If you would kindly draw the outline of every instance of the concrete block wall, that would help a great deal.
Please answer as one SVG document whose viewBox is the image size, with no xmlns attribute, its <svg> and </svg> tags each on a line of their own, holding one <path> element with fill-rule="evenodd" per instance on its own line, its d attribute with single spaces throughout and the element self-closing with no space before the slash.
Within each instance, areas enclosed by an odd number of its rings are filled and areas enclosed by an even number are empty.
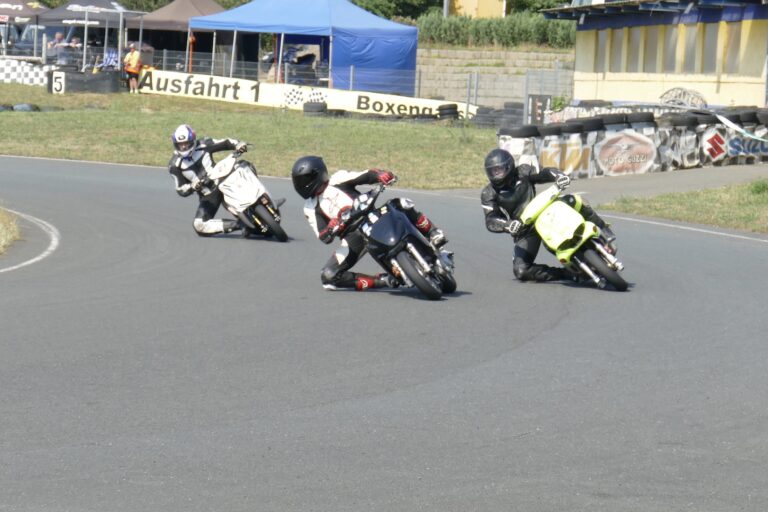
<svg viewBox="0 0 768 512">
<path fill-rule="evenodd" d="M 419 49 L 417 56 L 417 95 L 424 98 L 441 97 L 449 101 L 466 102 L 469 88 L 469 99 L 471 103 L 500 109 L 506 102 L 514 101 L 523 102 L 526 88 L 526 75 L 539 70 L 573 69 L 574 57 L 573 51 L 529 51 L 493 50 Z"/>
</svg>

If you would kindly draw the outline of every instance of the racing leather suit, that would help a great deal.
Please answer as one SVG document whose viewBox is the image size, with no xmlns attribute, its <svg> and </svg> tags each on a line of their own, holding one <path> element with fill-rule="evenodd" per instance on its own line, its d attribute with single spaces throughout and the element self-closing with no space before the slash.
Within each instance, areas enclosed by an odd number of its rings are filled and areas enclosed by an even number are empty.
<svg viewBox="0 0 768 512">
<path fill-rule="evenodd" d="M 207 179 L 207 171 L 212 170 L 215 164 L 211 154 L 219 151 L 234 150 L 239 141 L 232 139 L 217 139 L 205 138 L 199 140 L 188 156 L 182 157 L 174 153 L 169 163 L 169 172 L 174 179 L 175 189 L 180 196 L 186 197 L 197 191 L 199 199 L 199 204 L 193 224 L 193 228 L 199 236 L 210 236 L 220 233 L 227 233 L 239 228 L 239 223 L 232 219 L 213 219 L 222 202 L 223 198 L 220 191 L 211 187 Z"/>
<path fill-rule="evenodd" d="M 536 194 L 535 185 L 554 182 L 565 174 L 555 168 L 543 168 L 538 172 L 530 165 L 522 164 L 516 167 L 517 181 L 513 184 L 496 188 L 490 183 L 481 191 L 481 204 L 484 211 L 486 228 L 492 232 L 499 233 L 506 232 L 511 220 L 520 220 L 520 215 L 525 207 Z M 570 274 L 562 268 L 548 266 L 543 264 L 533 264 L 540 248 L 541 238 L 532 226 L 526 226 L 515 237 L 515 244 L 513 264 L 513 273 L 520 281 L 550 281 L 570 278 Z M 572 195 L 564 195 L 559 199 L 579 211 L 588 220 L 595 223 L 602 230 L 608 226 L 580 197 Z"/>
<path fill-rule="evenodd" d="M 316 236 L 325 243 L 331 243 L 333 237 L 324 236 L 331 220 L 339 218 L 342 211 L 352 207 L 354 199 L 362 193 L 355 188 L 360 185 L 371 185 L 379 182 L 379 171 L 373 170 L 358 172 L 339 170 L 330 176 L 327 186 L 316 196 L 306 200 L 303 208 L 304 214 Z M 363 236 L 355 230 L 343 234 L 341 243 L 321 271 L 321 281 L 325 289 L 354 288 L 359 291 L 391 285 L 385 275 L 371 276 L 349 271 L 367 251 Z M 415 209 L 413 202 L 408 199 L 402 198 L 395 201 L 396 205 L 423 234 L 427 235 L 437 229 L 425 215 Z"/>
</svg>

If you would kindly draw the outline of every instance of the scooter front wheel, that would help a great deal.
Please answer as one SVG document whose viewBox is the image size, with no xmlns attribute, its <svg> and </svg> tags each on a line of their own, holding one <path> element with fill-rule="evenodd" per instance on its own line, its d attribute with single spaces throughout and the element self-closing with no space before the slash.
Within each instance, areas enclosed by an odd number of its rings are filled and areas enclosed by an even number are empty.
<svg viewBox="0 0 768 512">
<path fill-rule="evenodd" d="M 253 207 L 254 214 L 257 218 L 258 222 L 266 226 L 271 234 L 280 242 L 285 242 L 288 238 L 287 234 L 280 224 L 270 213 L 265 206 L 261 204 L 258 204 Z"/>
<path fill-rule="evenodd" d="M 435 279 L 425 273 L 421 268 L 412 255 L 405 251 L 403 251 L 396 255 L 396 259 L 402 270 L 407 276 L 410 281 L 430 300 L 437 300 L 441 298 L 443 291 L 440 283 Z"/>
<path fill-rule="evenodd" d="M 616 291 L 626 291 L 628 287 L 627 283 L 615 270 L 611 269 L 598 253 L 594 249 L 588 248 L 583 251 L 583 258 L 589 266 L 601 276 L 605 278 L 612 286 Z"/>
</svg>

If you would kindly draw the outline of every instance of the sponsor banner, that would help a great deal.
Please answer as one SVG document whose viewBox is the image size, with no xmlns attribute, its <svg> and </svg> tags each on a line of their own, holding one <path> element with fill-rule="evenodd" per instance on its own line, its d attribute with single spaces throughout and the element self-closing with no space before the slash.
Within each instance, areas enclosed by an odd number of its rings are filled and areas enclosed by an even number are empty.
<svg viewBox="0 0 768 512">
<path fill-rule="evenodd" d="M 768 142 L 754 139 L 736 136 L 729 139 L 728 144 L 728 156 L 750 156 L 763 155 L 768 153 Z"/>
<path fill-rule="evenodd" d="M 548 135 L 543 138 L 540 148 L 540 164 L 542 168 L 549 167 L 561 168 L 561 162 L 564 149 L 564 145 L 560 137 L 556 135 Z"/>
<path fill-rule="evenodd" d="M 598 166 L 606 175 L 638 174 L 648 172 L 655 163 L 657 151 L 654 142 L 646 136 L 630 130 L 610 134 L 595 146 L 595 159 Z"/>
<path fill-rule="evenodd" d="M 706 161 L 714 163 L 715 162 L 720 162 L 724 160 L 728 151 L 726 143 L 726 132 L 724 128 L 709 127 L 702 132 L 701 139 L 702 150 Z"/>
<path fill-rule="evenodd" d="M 563 136 L 563 148 L 561 164 L 561 170 L 565 173 L 574 177 L 581 176 L 588 173 L 589 165 L 589 160 L 591 153 L 591 148 L 584 146 L 581 134 L 568 134 Z"/>
<path fill-rule="evenodd" d="M 360 113 L 399 116 L 438 115 L 438 106 L 453 102 L 356 91 L 349 91 L 297 85 L 267 83 L 244 79 L 154 70 L 144 70 L 141 77 L 138 89 L 143 93 L 190 97 L 240 103 L 259 106 L 296 109 L 301 111 L 305 102 L 325 102 L 329 110 L 341 110 Z M 478 107 L 470 104 L 468 114 L 466 103 L 456 103 L 459 118 L 473 117 Z"/>
<path fill-rule="evenodd" d="M 539 162 L 537 156 L 537 150 L 534 138 L 516 138 L 506 135 L 500 135 L 498 143 L 499 148 L 508 151 L 513 157 L 516 164 L 525 164 L 530 165 L 535 168 L 537 173 L 539 170 Z"/>
</svg>

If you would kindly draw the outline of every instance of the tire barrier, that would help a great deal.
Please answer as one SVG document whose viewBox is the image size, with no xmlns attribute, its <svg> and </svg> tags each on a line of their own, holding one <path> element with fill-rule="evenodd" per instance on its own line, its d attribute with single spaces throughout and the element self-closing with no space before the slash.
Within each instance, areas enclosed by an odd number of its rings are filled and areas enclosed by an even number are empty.
<svg viewBox="0 0 768 512">
<path fill-rule="evenodd" d="M 0 112 L 8 112 L 12 111 L 21 112 L 40 112 L 42 109 L 38 105 L 27 103 L 23 103 L 14 105 L 6 104 L 0 104 Z"/>
<path fill-rule="evenodd" d="M 587 117 L 574 117 L 563 121 L 539 126 L 529 125 L 513 128 L 503 128 L 497 131 L 498 147 L 508 150 L 517 162 L 528 163 L 538 168 L 555 166 L 575 178 L 587 178 L 686 169 L 712 165 L 716 166 L 749 164 L 768 161 L 768 109 L 741 109 L 743 110 L 668 112 L 656 117 L 653 112 L 609 113 Z"/>
</svg>

